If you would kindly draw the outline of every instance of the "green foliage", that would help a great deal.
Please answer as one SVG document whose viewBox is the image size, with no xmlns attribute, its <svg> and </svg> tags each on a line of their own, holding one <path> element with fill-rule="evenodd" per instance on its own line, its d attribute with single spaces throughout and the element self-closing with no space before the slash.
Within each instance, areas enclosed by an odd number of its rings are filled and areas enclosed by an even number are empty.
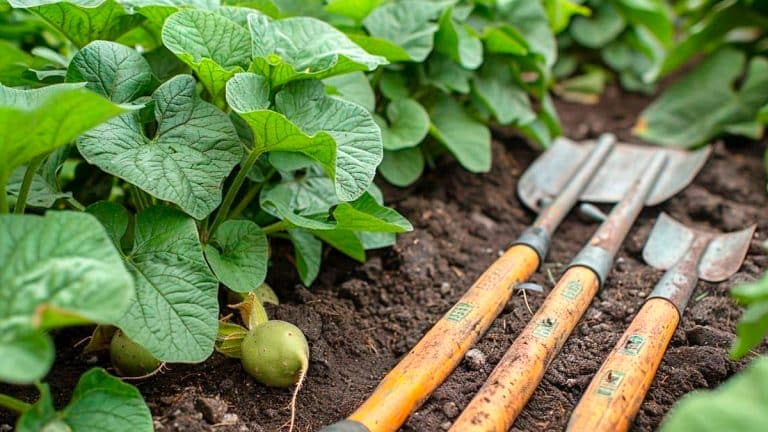
<svg viewBox="0 0 768 432">
<path fill-rule="evenodd" d="M 747 307 L 737 326 L 737 337 L 731 351 L 732 358 L 740 358 L 744 356 L 751 350 L 761 344 L 768 332 L 768 273 L 760 280 L 750 283 L 741 285 L 734 288 L 731 293 L 736 300 Z"/>
<path fill-rule="evenodd" d="M 758 431 L 768 429 L 768 413 L 764 408 L 768 402 L 768 358 L 758 356 L 746 370 L 730 379 L 714 391 L 697 391 L 685 396 L 672 410 L 662 425 L 660 432 L 682 432 L 686 431 L 715 432 L 727 430 L 750 431 Z"/>
<path fill-rule="evenodd" d="M 37 403 L 20 417 L 16 430 L 20 432 L 55 431 L 61 430 L 80 432 L 102 430 L 148 432 L 154 430 L 151 414 L 137 389 L 117 378 L 111 376 L 102 369 L 94 368 L 83 374 L 73 392 L 71 400 L 62 410 L 56 411 L 53 405 L 51 393 L 47 385 L 39 386 L 41 397 Z"/>
</svg>

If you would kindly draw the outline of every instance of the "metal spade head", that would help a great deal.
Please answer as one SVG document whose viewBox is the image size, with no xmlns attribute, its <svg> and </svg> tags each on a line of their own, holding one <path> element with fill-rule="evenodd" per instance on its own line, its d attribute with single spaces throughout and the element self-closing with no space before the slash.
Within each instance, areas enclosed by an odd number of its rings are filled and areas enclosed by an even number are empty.
<svg viewBox="0 0 768 432">
<path fill-rule="evenodd" d="M 671 197 L 687 186 L 705 163 L 711 151 L 711 147 L 707 146 L 692 152 L 683 150 L 635 145 L 620 142 L 614 148 L 581 196 L 582 201 L 601 203 L 619 202 L 654 155 L 660 152 L 667 153 L 667 165 L 657 182 L 645 205 L 656 205 Z M 582 162 L 589 154 L 596 142 L 588 141 L 577 143 L 566 138 L 559 138 L 551 147 L 530 165 L 518 183 L 518 195 L 525 205 L 538 212 L 563 189 L 576 170 L 580 168 Z"/>
<path fill-rule="evenodd" d="M 661 213 L 658 218 L 643 250 L 643 258 L 651 266 L 665 270 L 669 269 L 682 260 L 690 251 L 694 245 L 699 244 L 704 248 L 698 261 L 697 268 L 698 278 L 711 282 L 719 282 L 727 279 L 739 269 L 746 255 L 756 225 L 738 231 L 724 234 L 701 231 L 689 228 L 673 219 L 665 213 Z"/>
</svg>

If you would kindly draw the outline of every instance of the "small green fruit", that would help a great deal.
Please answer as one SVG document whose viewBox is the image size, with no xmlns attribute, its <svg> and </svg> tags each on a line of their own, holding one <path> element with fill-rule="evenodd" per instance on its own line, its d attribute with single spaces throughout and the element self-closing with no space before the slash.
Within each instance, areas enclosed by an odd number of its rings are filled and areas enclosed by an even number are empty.
<svg viewBox="0 0 768 432">
<path fill-rule="evenodd" d="M 264 385 L 276 387 L 288 387 L 298 382 L 302 377 L 308 366 L 309 358 L 309 351 L 308 344 L 304 335 L 299 328 L 288 322 L 277 320 L 270 320 L 251 329 L 243 340 L 241 361 L 244 369 L 258 381 Z"/>
<path fill-rule="evenodd" d="M 155 371 L 161 366 L 162 362 L 153 357 L 145 348 L 130 339 L 121 331 L 117 330 L 112 339 L 110 345 L 110 353 L 111 361 L 118 374 L 122 376 L 133 377 L 137 377 L 147 375 Z"/>
</svg>

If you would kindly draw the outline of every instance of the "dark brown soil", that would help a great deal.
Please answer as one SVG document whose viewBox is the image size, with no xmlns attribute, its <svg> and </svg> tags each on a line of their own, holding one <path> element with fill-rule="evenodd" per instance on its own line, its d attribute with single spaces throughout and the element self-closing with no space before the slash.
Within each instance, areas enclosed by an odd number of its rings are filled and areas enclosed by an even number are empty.
<svg viewBox="0 0 768 432">
<path fill-rule="evenodd" d="M 474 175 L 464 171 L 447 159 L 414 187 L 407 190 L 386 190 L 389 201 L 412 221 L 416 231 L 400 237 L 396 247 L 374 253 L 368 263 L 361 265 L 330 251 L 318 281 L 310 290 L 301 286 L 288 262 L 290 248 L 275 243 L 275 261 L 268 279 L 285 304 L 270 311 L 273 317 L 294 322 L 305 332 L 311 347 L 311 368 L 298 400 L 298 431 L 314 431 L 347 415 L 371 392 L 381 378 L 498 255 L 532 220 L 534 215 L 522 207 L 515 194 L 516 179 L 538 153 L 516 138 L 494 143 L 494 165 L 489 175 Z M 661 206 L 645 210 L 631 232 L 607 282 L 551 367 L 512 430 L 535 431 L 562 430 L 570 413 L 591 378 L 662 273 L 643 264 L 640 251 L 658 212 L 663 211 L 692 226 L 728 231 L 758 222 L 758 229 L 742 269 L 731 280 L 718 284 L 700 282 L 634 425 L 634 431 L 653 431 L 676 400 L 691 390 L 714 387 L 747 364 L 729 361 L 727 354 L 741 310 L 729 299 L 728 290 L 737 283 L 754 279 L 768 268 L 768 254 L 761 246 L 768 232 L 766 181 L 761 159 L 766 144 L 730 141 L 728 145 L 718 144 L 713 156 L 690 187 Z M 150 404 L 158 431 L 278 431 L 287 422 L 290 390 L 265 388 L 249 378 L 235 361 L 216 355 L 202 365 L 173 365 L 168 373 L 136 383 Z M 409 420 L 403 431 L 441 431 L 468 402 L 531 316 L 520 294 L 515 296 L 476 347 L 487 356 L 484 365 L 462 363 L 455 372 Z M 559 110 L 568 136 L 583 139 L 607 130 L 632 141 L 629 129 L 649 99 L 610 89 L 596 107 L 559 103 Z M 109 366 L 105 358 L 81 358 L 72 344 L 88 334 L 87 329 L 68 330 L 57 335 L 59 361 L 48 379 L 60 404 L 66 400 L 79 374 L 92 365 Z M 572 214 L 558 230 L 547 264 L 532 280 L 549 289 L 562 268 L 588 238 L 597 225 Z M 528 293 L 528 302 L 534 310 L 542 303 L 543 294 Z M 34 398 L 30 390 L 4 388 L 13 393 Z M 0 412 L 0 425 L 14 420 Z"/>
</svg>

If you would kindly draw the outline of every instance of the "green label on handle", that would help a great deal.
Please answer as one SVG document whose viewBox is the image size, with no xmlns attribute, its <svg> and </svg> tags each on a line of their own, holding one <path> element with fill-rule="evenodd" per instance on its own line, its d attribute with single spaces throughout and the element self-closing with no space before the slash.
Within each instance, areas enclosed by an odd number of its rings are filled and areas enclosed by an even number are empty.
<svg viewBox="0 0 768 432">
<path fill-rule="evenodd" d="M 558 323 L 556 319 L 548 318 L 544 318 L 537 323 L 535 328 L 533 332 L 533 335 L 539 338 L 548 338 L 552 334 L 553 330 L 557 327 Z"/>
<path fill-rule="evenodd" d="M 453 322 L 461 322 L 474 308 L 473 304 L 461 302 L 456 304 L 450 311 L 447 315 L 446 320 Z"/>
<path fill-rule="evenodd" d="M 630 335 L 627 339 L 622 348 L 620 353 L 630 356 L 637 356 L 644 345 L 646 340 L 644 336 L 638 335 Z"/>
<path fill-rule="evenodd" d="M 626 374 L 622 372 L 617 370 L 609 370 L 603 377 L 601 380 L 596 393 L 603 396 L 612 397 L 615 392 L 618 388 L 625 375 Z"/>
<path fill-rule="evenodd" d="M 570 300 L 575 300 L 579 295 L 582 292 L 583 288 L 581 281 L 577 280 L 569 281 L 562 293 L 561 296 Z"/>
</svg>

